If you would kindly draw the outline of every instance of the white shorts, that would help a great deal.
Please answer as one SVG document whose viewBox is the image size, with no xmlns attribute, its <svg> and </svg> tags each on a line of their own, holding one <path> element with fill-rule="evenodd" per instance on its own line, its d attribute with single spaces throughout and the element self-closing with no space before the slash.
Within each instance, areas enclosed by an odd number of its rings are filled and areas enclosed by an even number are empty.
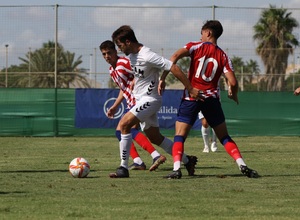
<svg viewBox="0 0 300 220">
<path fill-rule="evenodd" d="M 201 111 L 198 113 L 199 120 L 200 119 L 204 118 L 204 116 Z"/>
<path fill-rule="evenodd" d="M 137 101 L 135 106 L 130 109 L 130 112 L 136 116 L 140 121 L 140 126 L 142 130 L 148 129 L 150 127 L 159 127 L 158 115 L 157 114 L 160 109 L 162 104 L 162 100 L 161 99 L 157 99 L 149 98 L 145 97 L 147 98 L 143 98 L 143 100 Z"/>
</svg>

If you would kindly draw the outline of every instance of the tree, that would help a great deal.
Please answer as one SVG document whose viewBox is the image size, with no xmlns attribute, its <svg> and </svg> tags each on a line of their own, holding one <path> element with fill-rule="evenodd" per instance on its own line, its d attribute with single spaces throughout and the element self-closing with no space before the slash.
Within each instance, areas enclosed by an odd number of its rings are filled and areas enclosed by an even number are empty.
<svg viewBox="0 0 300 220">
<path fill-rule="evenodd" d="M 246 62 L 245 68 L 245 72 L 247 73 L 251 73 L 251 75 L 256 75 L 260 73 L 260 69 L 258 63 L 255 61 L 251 59 L 250 60 Z"/>
<path fill-rule="evenodd" d="M 190 64 L 190 58 L 188 57 L 183 57 L 182 59 L 178 60 L 177 64 L 181 69 L 183 72 L 184 73 L 187 75 L 189 70 Z M 179 82 L 179 81 L 173 74 L 169 74 L 167 78 L 166 77 L 166 81 L 167 85 L 169 85 Z"/>
<path fill-rule="evenodd" d="M 53 88 L 55 83 L 54 75 L 55 67 L 55 42 L 49 41 L 43 44 L 42 48 L 36 50 L 32 52 L 30 50 L 25 56 L 26 58 L 18 57 L 23 63 L 19 65 L 30 75 L 24 75 L 20 76 L 13 82 L 13 86 L 20 87 L 28 87 L 29 84 L 31 88 L 32 87 L 49 88 Z M 91 87 L 82 72 L 78 72 L 78 66 L 82 63 L 81 56 L 75 59 L 75 53 L 71 53 L 70 51 L 65 51 L 62 45 L 58 44 L 57 47 L 57 88 L 69 88 L 71 84 L 80 84 L 84 87 Z"/>
<path fill-rule="evenodd" d="M 253 83 L 253 78 L 254 76 L 259 74 L 260 72 L 259 66 L 257 62 L 251 59 L 248 61 L 244 62 L 242 58 L 241 57 L 233 56 L 231 60 L 234 68 L 234 71 L 237 77 L 240 81 L 240 86 L 242 91 L 248 90 L 254 90 L 251 88 L 256 88 L 252 85 Z"/>
<path fill-rule="evenodd" d="M 256 49 L 256 51 L 261 58 L 265 67 L 267 76 L 266 79 L 267 87 L 267 91 L 281 91 L 284 87 L 285 69 L 286 71 L 288 60 L 288 56 L 293 53 L 293 46 L 298 46 L 299 43 L 295 35 L 291 34 L 294 28 L 298 27 L 298 23 L 296 19 L 291 16 L 292 12 L 287 12 L 287 10 L 282 8 L 277 8 L 274 6 L 270 5 L 270 8 L 262 11 L 261 17 L 257 23 L 254 27 L 255 34 L 252 38 L 258 42 L 258 46 Z"/>
</svg>

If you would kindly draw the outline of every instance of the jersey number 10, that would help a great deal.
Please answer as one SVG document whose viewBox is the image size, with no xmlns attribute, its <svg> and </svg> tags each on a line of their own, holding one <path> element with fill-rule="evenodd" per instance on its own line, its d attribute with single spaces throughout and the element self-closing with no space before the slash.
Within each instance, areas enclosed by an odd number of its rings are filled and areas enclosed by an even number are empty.
<svg viewBox="0 0 300 220">
<path fill-rule="evenodd" d="M 204 56 L 197 60 L 199 60 L 199 64 L 196 72 L 195 77 L 198 78 L 201 76 L 203 80 L 207 81 L 205 82 L 211 82 L 214 77 L 218 67 L 218 62 L 213 58 L 209 58 L 205 59 L 205 56 Z M 210 61 L 213 65 L 213 68 L 211 74 L 206 74 L 211 76 L 207 77 L 205 73 L 206 71 L 207 66 Z"/>
</svg>

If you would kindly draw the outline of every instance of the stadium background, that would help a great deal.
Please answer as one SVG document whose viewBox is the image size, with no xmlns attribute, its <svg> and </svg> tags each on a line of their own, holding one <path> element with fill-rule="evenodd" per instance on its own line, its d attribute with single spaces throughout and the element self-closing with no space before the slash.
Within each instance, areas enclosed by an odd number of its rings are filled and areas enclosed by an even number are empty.
<svg viewBox="0 0 300 220">
<path fill-rule="evenodd" d="M 241 57 L 245 61 L 253 60 L 258 63 L 261 72 L 254 76 L 250 73 L 236 70 L 241 87 L 244 78 L 250 75 L 257 78 L 264 77 L 264 67 L 259 56 L 255 52 L 256 44 L 253 40 L 253 27 L 259 19 L 263 8 L 248 8 L 215 6 L 199 7 L 162 7 L 150 6 L 146 7 L 132 6 L 88 6 L 47 5 L 43 6 L 0 6 L 0 21 L 1 39 L 0 58 L 1 78 L 0 99 L 0 136 L 61 136 L 84 135 L 113 135 L 113 129 L 91 128 L 76 128 L 76 91 L 80 90 L 80 84 L 72 84 L 71 88 L 65 89 L 57 88 L 56 84 L 51 88 L 34 88 L 29 85 L 25 88 L 14 88 L 10 87 L 15 75 L 25 75 L 30 78 L 32 74 L 50 74 L 55 82 L 57 74 L 57 69 L 50 73 L 34 72 L 29 68 L 27 72 L 8 72 L 9 66 L 21 64 L 20 56 L 24 58 L 28 52 L 41 48 L 42 44 L 49 41 L 57 42 L 63 45 L 64 49 L 72 52 L 81 57 L 83 62 L 79 67 L 86 71 L 81 74 L 87 78 L 93 93 L 105 92 L 109 87 L 108 66 L 102 58 L 98 47 L 101 42 L 110 38 L 112 32 L 121 25 L 128 24 L 134 28 L 139 40 L 160 54 L 168 58 L 177 49 L 189 42 L 199 40 L 202 23 L 206 20 L 215 18 L 221 21 L 224 27 L 224 32 L 218 43 L 231 56 Z M 300 49 L 296 47 L 293 54 L 289 57 L 286 75 L 293 76 L 293 82 L 291 90 L 282 92 L 248 91 L 242 87 L 239 95 L 240 105 L 236 105 L 226 98 L 226 92 L 222 92 L 222 102 L 226 116 L 230 133 L 234 135 L 299 135 L 300 131 L 299 117 L 297 113 L 300 100 L 292 95 L 292 90 L 296 87 L 300 85 L 300 80 L 297 74 L 300 68 Z M 300 9 L 287 9 L 295 19 L 300 20 Z M 299 41 L 300 31 L 299 27 L 293 31 Z M 172 135 L 174 129 L 165 129 L 164 133 Z M 199 135 L 198 126 L 191 134 Z M 73 72 L 66 72 L 61 74 L 70 75 L 79 73 Z"/>
</svg>

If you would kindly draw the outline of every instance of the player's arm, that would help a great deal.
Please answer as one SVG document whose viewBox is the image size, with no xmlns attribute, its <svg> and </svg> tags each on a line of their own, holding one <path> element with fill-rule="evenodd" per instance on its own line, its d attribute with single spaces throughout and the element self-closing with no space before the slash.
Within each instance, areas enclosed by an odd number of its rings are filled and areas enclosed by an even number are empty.
<svg viewBox="0 0 300 220">
<path fill-rule="evenodd" d="M 120 89 L 119 94 L 113 105 L 109 108 L 106 114 L 108 118 L 114 118 L 114 115 L 118 107 L 121 103 L 123 100 L 124 99 L 122 89 L 121 91 Z"/>
<path fill-rule="evenodd" d="M 170 57 L 170 61 L 174 63 L 172 64 L 176 64 L 178 60 L 184 57 L 189 56 L 189 52 L 188 50 L 184 48 L 180 48 Z M 166 82 L 165 84 L 165 80 L 170 71 L 164 71 L 161 76 L 160 79 L 158 90 L 159 94 L 161 95 L 165 88 Z M 175 74 L 174 76 L 176 77 Z"/>
<path fill-rule="evenodd" d="M 238 98 L 237 93 L 238 95 L 238 83 L 235 75 L 234 72 L 230 71 L 226 73 L 226 76 L 228 88 L 228 97 L 233 100 L 238 104 L 239 104 Z"/>
<path fill-rule="evenodd" d="M 170 70 L 177 79 L 182 82 L 182 83 L 191 96 L 192 97 L 196 99 L 199 99 L 199 90 L 193 87 L 192 86 L 189 80 L 179 67 L 175 64 L 173 62 L 173 64 Z"/>
</svg>

